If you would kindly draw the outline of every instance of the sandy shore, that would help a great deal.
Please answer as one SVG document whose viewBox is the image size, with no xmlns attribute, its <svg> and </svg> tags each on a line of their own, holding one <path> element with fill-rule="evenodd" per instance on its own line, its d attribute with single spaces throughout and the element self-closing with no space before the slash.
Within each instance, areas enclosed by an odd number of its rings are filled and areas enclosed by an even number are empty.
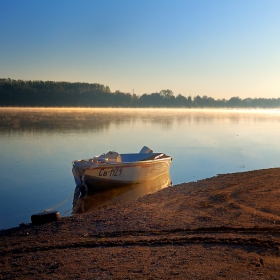
<svg viewBox="0 0 280 280">
<path fill-rule="evenodd" d="M 29 225 L 2 231 L 0 233 L 0 279 L 280 279 L 280 168 L 274 168 L 241 173 L 220 175 L 212 178 L 190 183 L 185 183 L 167 188 L 127 204 L 103 208 L 93 213 L 82 214 L 64 218 L 59 221 L 39 226 Z"/>
</svg>

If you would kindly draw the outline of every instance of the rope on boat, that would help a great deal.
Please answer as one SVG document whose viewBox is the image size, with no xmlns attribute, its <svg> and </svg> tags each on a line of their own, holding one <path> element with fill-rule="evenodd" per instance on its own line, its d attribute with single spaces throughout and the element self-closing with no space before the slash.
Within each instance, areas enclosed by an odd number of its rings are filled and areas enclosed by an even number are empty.
<svg viewBox="0 0 280 280">
<path fill-rule="evenodd" d="M 68 201 L 75 193 L 79 188 L 77 188 L 70 196 L 63 201 L 56 205 L 51 208 L 45 210 L 42 212 L 49 212 L 54 209 L 60 206 Z"/>
<path fill-rule="evenodd" d="M 72 208 L 70 208 L 70 209 L 64 212 L 61 216 L 64 217 L 68 212 L 72 210 Z"/>
<path fill-rule="evenodd" d="M 88 190 L 84 180 L 84 176 L 80 179 L 80 184 L 76 186 L 75 191 L 67 198 L 63 201 L 54 206 L 39 213 L 35 214 L 34 213 L 31 217 L 32 224 L 36 224 L 37 225 L 51 222 L 59 220 L 60 216 L 58 211 L 50 211 L 60 206 L 66 202 L 74 195 L 73 203 L 73 207 L 74 206 L 81 195 L 82 200 L 83 199 L 87 196 L 87 192 Z M 68 209 L 63 215 L 64 216 L 72 209 Z"/>
<path fill-rule="evenodd" d="M 78 191 L 81 192 L 81 188 L 84 187 L 85 189 L 83 196 L 87 196 L 88 188 L 85 182 L 84 181 L 84 175 L 81 179 L 81 184 L 77 186 L 76 187 L 74 192 L 67 198 L 63 201 L 59 203 L 51 208 L 44 210 L 43 213 L 47 213 L 56 208 L 62 205 L 68 201 L 73 195 L 75 200 L 76 199 L 77 200 L 80 194 Z M 72 208 L 68 210 L 62 215 L 62 216 L 66 215 Z"/>
<path fill-rule="evenodd" d="M 87 197 L 88 189 L 87 185 L 86 185 L 83 180 L 83 183 L 76 187 L 76 189 L 74 193 L 73 205 L 72 208 L 69 209 L 62 214 L 62 217 L 64 217 L 68 212 L 72 210 L 73 211 L 74 211 L 74 207 L 75 207 L 77 202 L 79 199 L 83 199 L 83 200 Z M 84 192 L 80 189 L 83 187 L 84 187 Z M 78 194 L 77 191 L 80 190 L 80 191 Z M 81 198 L 80 196 L 81 194 Z"/>
</svg>

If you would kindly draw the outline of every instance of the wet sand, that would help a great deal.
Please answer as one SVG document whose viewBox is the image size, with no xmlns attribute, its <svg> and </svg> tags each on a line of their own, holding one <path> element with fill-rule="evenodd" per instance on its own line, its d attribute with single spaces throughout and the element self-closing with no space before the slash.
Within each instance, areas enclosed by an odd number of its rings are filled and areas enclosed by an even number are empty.
<svg viewBox="0 0 280 280">
<path fill-rule="evenodd" d="M 38 226 L 26 225 L 16 228 L 0 231 L 0 279 L 280 279 L 280 168 L 274 168 L 247 172 L 221 175 L 196 182 L 184 183 L 158 191 L 129 203 L 100 209 L 96 212 L 77 215 L 61 219 L 60 221 Z"/>
</svg>

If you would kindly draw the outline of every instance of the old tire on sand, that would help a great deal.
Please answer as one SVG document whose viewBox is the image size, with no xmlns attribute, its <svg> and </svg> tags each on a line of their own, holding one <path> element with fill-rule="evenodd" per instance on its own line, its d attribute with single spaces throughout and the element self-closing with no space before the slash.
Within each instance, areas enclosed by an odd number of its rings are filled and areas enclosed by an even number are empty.
<svg viewBox="0 0 280 280">
<path fill-rule="evenodd" d="M 60 215 L 58 211 L 54 211 L 50 212 L 45 212 L 34 214 L 31 217 L 32 224 L 40 224 L 49 223 L 54 221 L 58 221 L 60 219 Z"/>
</svg>

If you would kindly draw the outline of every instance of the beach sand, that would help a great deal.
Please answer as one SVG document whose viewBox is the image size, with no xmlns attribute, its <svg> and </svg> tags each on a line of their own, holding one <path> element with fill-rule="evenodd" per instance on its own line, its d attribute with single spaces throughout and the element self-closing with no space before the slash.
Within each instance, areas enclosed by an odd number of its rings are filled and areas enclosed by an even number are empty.
<svg viewBox="0 0 280 280">
<path fill-rule="evenodd" d="M 280 168 L 273 168 L 248 172 L 220 175 L 200 181 L 180 184 L 143 197 L 129 203 L 102 208 L 93 213 L 87 213 L 64 218 L 59 221 L 39 226 L 27 225 L 0 231 L 0 279 L 280 279 Z"/>
</svg>

